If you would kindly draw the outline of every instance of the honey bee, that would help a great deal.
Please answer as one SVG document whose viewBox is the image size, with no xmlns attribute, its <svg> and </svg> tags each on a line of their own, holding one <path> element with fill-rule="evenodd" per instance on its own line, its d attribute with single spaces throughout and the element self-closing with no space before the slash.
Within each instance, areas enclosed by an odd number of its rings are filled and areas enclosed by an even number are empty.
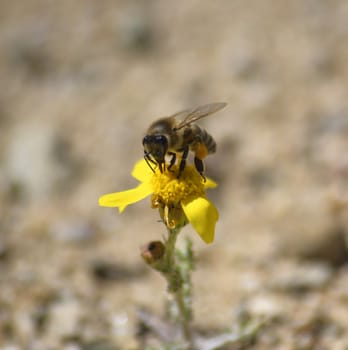
<svg viewBox="0 0 348 350">
<path fill-rule="evenodd" d="M 200 119 L 208 116 L 220 110 L 226 106 L 226 103 L 213 103 L 181 111 L 170 116 L 159 119 L 152 123 L 143 139 L 144 154 L 144 158 L 151 169 L 155 171 L 153 166 L 158 166 L 162 173 L 166 168 L 165 157 L 170 156 L 171 158 L 169 162 L 168 171 L 172 168 L 176 161 L 178 156 L 180 157 L 178 177 L 179 178 L 185 167 L 187 158 L 190 150 L 194 153 L 194 163 L 197 170 L 205 181 L 203 159 L 209 154 L 215 153 L 216 149 L 216 143 L 212 136 L 204 129 L 198 126 L 195 122 Z"/>
</svg>

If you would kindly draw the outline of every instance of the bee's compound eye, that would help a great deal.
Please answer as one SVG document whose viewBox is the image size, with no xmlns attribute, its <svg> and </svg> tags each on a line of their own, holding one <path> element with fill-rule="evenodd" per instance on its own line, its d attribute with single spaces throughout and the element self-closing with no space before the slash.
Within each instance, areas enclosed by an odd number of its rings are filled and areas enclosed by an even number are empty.
<svg viewBox="0 0 348 350">
<path fill-rule="evenodd" d="M 145 135 L 144 139 L 143 137 L 143 143 L 142 141 L 143 145 L 148 144 L 152 141 L 152 136 L 148 135 Z"/>
<path fill-rule="evenodd" d="M 167 138 L 163 135 L 157 135 L 156 134 L 155 139 L 154 141 L 159 144 L 165 145 L 166 146 L 168 142 L 167 143 Z"/>
</svg>

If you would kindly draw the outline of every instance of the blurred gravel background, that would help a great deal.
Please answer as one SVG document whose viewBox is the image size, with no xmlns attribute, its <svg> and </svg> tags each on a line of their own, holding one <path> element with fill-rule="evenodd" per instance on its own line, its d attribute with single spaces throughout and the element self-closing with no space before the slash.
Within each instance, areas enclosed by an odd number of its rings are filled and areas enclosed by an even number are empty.
<svg viewBox="0 0 348 350">
<path fill-rule="evenodd" d="M 208 194 L 220 210 L 215 243 L 207 247 L 188 226 L 182 233 L 193 238 L 198 261 L 194 278 L 196 327 L 205 334 L 227 329 L 244 316 L 265 316 L 270 320 L 252 344 L 244 345 L 244 349 L 348 349 L 348 98 L 348 2 L 344 0 L 251 1 L 247 0 L 202 1 L 158 1 L 28 0 L 0 2 L 0 348 L 5 350 L 40 349 L 92 350 L 140 349 L 136 312 L 143 305 L 161 316 L 166 296 L 164 281 L 145 266 L 139 255 L 139 246 L 163 235 L 164 228 L 146 200 L 129 208 L 120 216 L 116 210 L 97 207 L 100 194 L 126 189 L 137 184 L 129 175 L 133 165 L 142 155 L 141 139 L 151 121 L 184 108 L 217 101 L 229 102 L 227 108 L 202 123 L 218 142 L 218 153 L 207 160 L 207 175 L 219 182 L 219 188 Z"/>
</svg>

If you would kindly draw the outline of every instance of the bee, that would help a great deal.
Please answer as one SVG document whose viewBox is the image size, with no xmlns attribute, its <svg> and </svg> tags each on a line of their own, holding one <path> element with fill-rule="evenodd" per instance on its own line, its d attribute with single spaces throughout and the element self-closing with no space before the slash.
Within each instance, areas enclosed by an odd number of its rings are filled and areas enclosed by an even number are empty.
<svg viewBox="0 0 348 350">
<path fill-rule="evenodd" d="M 167 169 L 170 170 L 176 162 L 177 158 L 180 157 L 178 179 L 185 168 L 189 151 L 192 151 L 194 155 L 194 163 L 197 170 L 205 182 L 203 159 L 209 154 L 216 153 L 216 143 L 212 136 L 207 131 L 194 123 L 198 120 L 208 116 L 224 108 L 228 104 L 224 103 L 212 103 L 194 108 L 181 111 L 170 116 L 159 119 L 152 123 L 148 129 L 143 139 L 144 157 L 149 167 L 154 171 L 154 167 L 158 166 L 161 172 L 165 171 L 166 167 L 165 158 L 167 156 L 171 157 Z"/>
</svg>

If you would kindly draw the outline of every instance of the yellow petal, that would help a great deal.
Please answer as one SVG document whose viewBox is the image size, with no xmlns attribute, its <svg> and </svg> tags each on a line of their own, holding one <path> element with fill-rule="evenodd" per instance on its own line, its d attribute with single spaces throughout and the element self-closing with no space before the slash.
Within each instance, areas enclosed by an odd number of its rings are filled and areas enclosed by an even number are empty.
<svg viewBox="0 0 348 350">
<path fill-rule="evenodd" d="M 204 187 L 207 188 L 213 188 L 217 187 L 217 183 L 212 180 L 213 179 L 207 178 L 205 184 L 204 182 Z"/>
<path fill-rule="evenodd" d="M 152 176 L 153 176 L 153 172 L 148 165 L 144 159 L 142 159 L 136 163 L 132 171 L 132 176 L 136 179 L 141 182 L 148 182 L 150 181 Z"/>
<path fill-rule="evenodd" d="M 214 241 L 215 225 L 219 217 L 217 209 L 207 198 L 199 197 L 188 203 L 182 203 L 182 207 L 188 219 L 196 231 L 206 243 L 210 243 Z"/>
<path fill-rule="evenodd" d="M 147 183 L 143 183 L 135 188 L 128 190 L 120 192 L 107 194 L 100 197 L 99 200 L 99 205 L 107 207 L 119 207 L 120 214 L 128 205 L 139 201 L 145 198 L 150 195 L 153 191 L 151 185 Z"/>
</svg>

